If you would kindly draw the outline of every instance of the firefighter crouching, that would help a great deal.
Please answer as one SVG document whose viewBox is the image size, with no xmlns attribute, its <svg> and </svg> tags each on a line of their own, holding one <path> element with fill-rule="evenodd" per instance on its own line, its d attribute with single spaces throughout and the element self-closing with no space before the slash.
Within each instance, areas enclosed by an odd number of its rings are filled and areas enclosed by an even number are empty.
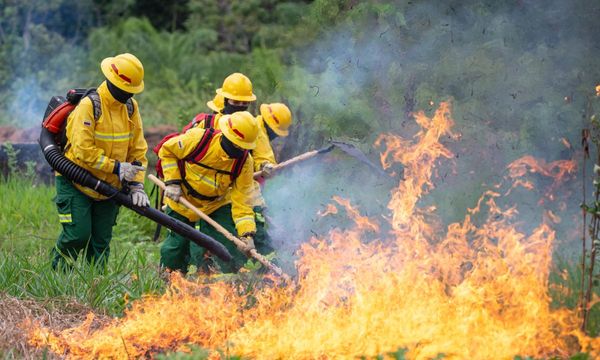
<svg viewBox="0 0 600 360">
<path fill-rule="evenodd" d="M 256 231 L 255 217 L 252 206 L 254 163 L 249 151 L 255 148 L 258 129 L 256 119 L 249 113 L 244 111 L 224 116 L 220 119 L 218 129 L 194 128 L 165 142 L 158 153 L 162 166 L 166 188 L 165 192 L 167 208 L 167 214 L 192 226 L 223 243 L 235 257 L 230 263 L 224 263 L 206 256 L 204 249 L 175 233 L 169 232 L 161 248 L 161 267 L 186 273 L 191 258 L 207 260 L 201 265 L 204 270 L 231 272 L 239 270 L 247 260 L 243 253 L 255 248 L 253 238 Z M 196 214 L 177 202 L 181 195 L 232 233 L 236 231 L 246 245 L 237 249 L 235 245 L 205 222 L 200 221 Z"/>
</svg>

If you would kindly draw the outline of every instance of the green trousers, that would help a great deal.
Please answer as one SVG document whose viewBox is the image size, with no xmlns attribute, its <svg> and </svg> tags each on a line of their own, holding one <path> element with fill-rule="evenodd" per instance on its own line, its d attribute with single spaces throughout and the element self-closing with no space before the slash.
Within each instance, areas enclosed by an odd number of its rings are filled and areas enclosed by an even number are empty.
<svg viewBox="0 0 600 360">
<path fill-rule="evenodd" d="M 59 220 L 62 226 L 62 231 L 52 252 L 53 256 L 52 266 L 56 269 L 67 257 L 76 260 L 80 251 L 84 250 L 87 261 L 99 264 L 105 263 L 109 255 L 113 227 L 116 223 L 119 207 L 113 200 L 96 201 L 85 195 L 77 189 L 66 179 L 62 176 L 57 176 L 55 181 L 57 193 L 55 200 L 58 210 Z"/>
<path fill-rule="evenodd" d="M 166 213 L 170 216 L 198 229 L 200 231 L 220 242 L 227 248 L 234 258 L 229 262 L 222 261 L 215 256 L 208 256 L 207 252 L 204 248 L 199 246 L 180 235 L 169 230 L 168 235 L 161 247 L 161 266 L 174 270 L 186 273 L 189 264 L 193 264 L 201 271 L 209 271 L 210 268 L 218 270 L 222 272 L 236 272 L 246 263 L 247 257 L 237 249 L 235 245 L 221 234 L 209 224 L 201 220 L 197 223 L 192 223 L 185 217 L 169 208 L 168 207 Z M 257 224 L 257 233 L 254 238 L 255 245 L 258 252 L 265 255 L 274 251 L 266 234 L 264 221 L 260 222 L 263 217 L 257 214 L 256 222 Z M 231 203 L 220 208 L 211 214 L 209 216 L 233 234 L 236 234 L 235 226 L 231 214 Z"/>
</svg>

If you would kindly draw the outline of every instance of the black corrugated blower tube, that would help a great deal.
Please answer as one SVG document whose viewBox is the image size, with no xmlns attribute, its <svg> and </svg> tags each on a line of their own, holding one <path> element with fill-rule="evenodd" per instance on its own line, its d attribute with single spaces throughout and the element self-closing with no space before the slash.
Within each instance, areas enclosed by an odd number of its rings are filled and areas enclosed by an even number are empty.
<svg viewBox="0 0 600 360">
<path fill-rule="evenodd" d="M 133 205 L 132 201 L 130 196 L 120 191 L 107 183 L 96 178 L 87 171 L 66 158 L 59 149 L 55 142 L 55 135 L 42 126 L 39 142 L 44 156 L 51 167 L 71 181 L 92 189 L 105 196 L 112 198 L 115 202 L 128 208 L 143 216 L 168 228 L 210 251 L 224 261 L 229 261 L 233 258 L 224 245 L 207 235 L 200 232 L 188 225 L 161 212 L 151 207 L 140 207 Z"/>
</svg>

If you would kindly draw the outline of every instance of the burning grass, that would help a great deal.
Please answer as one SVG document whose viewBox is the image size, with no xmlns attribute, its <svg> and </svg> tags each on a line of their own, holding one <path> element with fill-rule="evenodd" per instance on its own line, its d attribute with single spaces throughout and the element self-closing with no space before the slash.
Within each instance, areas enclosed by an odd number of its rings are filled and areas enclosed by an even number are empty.
<svg viewBox="0 0 600 360">
<path fill-rule="evenodd" d="M 5 358 L 36 359 L 50 355 L 50 358 L 59 358 L 55 355 L 49 354 L 44 350 L 29 346 L 26 328 L 29 323 L 33 321 L 55 331 L 60 331 L 74 326 L 82 322 L 90 312 L 91 308 L 71 300 L 55 299 L 40 301 L 20 299 L 6 295 L 0 295 L 0 353 Z M 106 323 L 107 318 L 103 316 L 98 316 L 95 326 L 99 326 Z"/>
<path fill-rule="evenodd" d="M 564 358 L 583 350 L 600 357 L 600 340 L 587 337 L 579 329 L 578 314 L 567 309 L 552 309 L 548 283 L 555 233 L 549 223 L 542 222 L 527 233 L 518 230 L 519 211 L 516 206 L 505 208 L 499 205 L 500 191 L 487 191 L 474 209 L 468 209 L 463 221 L 442 226 L 433 213 L 435 207 L 419 208 L 419 200 L 432 190 L 436 163 L 454 155 L 439 140 L 453 135 L 449 104 L 443 103 L 431 119 L 421 112 L 414 116 L 422 129 L 413 139 L 403 139 L 393 135 L 382 135 L 377 144 L 385 147 L 381 162 L 387 165 L 394 162 L 403 163 L 405 178 L 394 191 L 388 206 L 392 217 L 364 216 L 348 201 L 336 197 L 337 209 L 343 209 L 355 222 L 350 229 L 335 229 L 323 238 L 312 238 L 300 248 L 297 266 L 298 276 L 292 284 L 274 283 L 268 279 L 260 286 L 249 288 L 242 283 L 203 278 L 193 283 L 175 275 L 167 292 L 161 296 L 149 296 L 133 303 L 122 318 L 114 319 L 99 329 L 91 328 L 93 316 L 76 327 L 60 331 L 40 325 L 31 328 L 30 343 L 73 358 L 113 357 L 118 358 L 148 356 L 171 350 L 186 350 L 190 343 L 215 351 L 213 357 L 236 355 L 253 358 L 280 359 L 349 358 L 392 353 L 400 348 L 408 348 L 407 358 L 426 359 L 442 354 L 451 359 L 508 359 L 520 355 L 546 358 L 554 356 Z M 326 213 L 337 212 L 331 206 Z M 472 220 L 477 213 L 482 220 Z"/>
</svg>

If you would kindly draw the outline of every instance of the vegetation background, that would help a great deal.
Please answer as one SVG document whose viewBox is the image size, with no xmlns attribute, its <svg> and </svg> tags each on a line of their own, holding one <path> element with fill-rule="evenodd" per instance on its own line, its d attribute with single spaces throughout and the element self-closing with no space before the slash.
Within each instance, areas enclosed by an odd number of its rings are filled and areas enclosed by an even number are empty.
<svg viewBox="0 0 600 360">
<path fill-rule="evenodd" d="M 331 138 L 351 140 L 376 161 L 378 151 L 370 146 L 381 132 L 394 132 L 410 138 L 417 130 L 410 114 L 417 110 L 432 112 L 441 101 L 451 100 L 459 141 L 447 141 L 457 158 L 455 163 L 439 167 L 438 191 L 427 200 L 436 203 L 444 221 L 460 220 L 466 208 L 473 206 L 483 190 L 506 177 L 506 164 L 527 154 L 551 161 L 579 156 L 580 132 L 598 105 L 594 88 L 600 81 L 600 4 L 583 0 L 564 1 L 506 0 L 392 1 L 170 0 L 109 0 L 0 0 L 0 124 L 26 128 L 37 127 L 49 98 L 73 87 L 94 87 L 102 81 L 99 62 L 105 57 L 128 51 L 142 59 L 146 73 L 146 89 L 138 98 L 145 127 L 187 123 L 195 113 L 208 110 L 205 105 L 227 75 L 238 70 L 250 76 L 260 103 L 283 101 L 290 105 L 296 121 L 290 137 L 278 143 L 280 160 L 322 146 Z M 111 266 L 113 278 L 86 268 L 68 278 L 45 270 L 47 253 L 59 230 L 51 198 L 54 189 L 35 182 L 31 175 L 28 180 L 9 178 L 0 184 L 3 200 L 0 215 L 0 292 L 16 298 L 75 300 L 112 316 L 124 309 L 123 293 L 135 299 L 145 292 L 160 291 L 162 286 L 151 268 L 156 262 L 157 246 L 149 241 L 154 226 L 125 211 L 121 211 Z M 373 175 L 337 154 L 327 162 L 328 172 L 318 162 L 296 171 L 275 179 L 267 197 L 280 224 L 298 221 L 298 212 L 284 210 L 281 199 L 293 199 L 304 216 L 293 234 L 285 233 L 293 245 L 306 239 L 312 232 L 327 229 L 332 223 L 314 224 L 316 211 L 334 193 L 348 196 L 370 211 L 382 211 L 389 187 L 379 185 Z M 569 260 L 578 251 L 580 183 L 572 182 L 559 199 L 568 206 L 559 229 L 559 253 Z M 538 201 L 548 179 L 534 179 L 540 193 L 517 193 L 520 203 L 532 211 L 522 213 L 523 227 L 538 225 L 544 209 L 557 210 L 560 202 Z M 577 272 L 571 268 L 572 287 L 577 285 Z M 15 344 L 4 348 L 12 355 Z M 354 191 L 367 186 L 371 191 Z M 573 298 L 562 302 L 574 305 Z M 597 319 L 590 326 L 597 330 Z"/>
</svg>

